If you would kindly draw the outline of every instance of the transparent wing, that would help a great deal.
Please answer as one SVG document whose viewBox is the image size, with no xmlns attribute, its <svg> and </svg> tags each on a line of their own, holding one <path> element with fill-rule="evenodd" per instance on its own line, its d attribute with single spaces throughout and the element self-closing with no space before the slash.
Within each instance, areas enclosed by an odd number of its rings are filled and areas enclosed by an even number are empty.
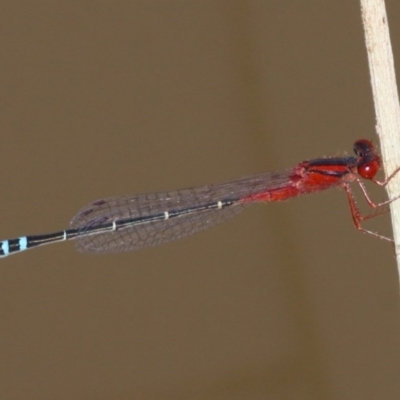
<svg viewBox="0 0 400 400">
<path fill-rule="evenodd" d="M 188 236 L 196 232 L 210 228 L 236 215 L 251 203 L 251 196 L 270 190 L 271 186 L 278 188 L 286 185 L 288 181 L 289 171 L 285 173 L 266 173 L 223 184 L 160 193 L 146 194 L 132 196 L 118 197 L 95 201 L 80 211 L 71 222 L 71 228 L 79 230 L 76 239 L 77 249 L 82 252 L 91 252 L 102 253 L 130 251 L 157 245 Z M 138 221 L 120 228 L 95 234 L 87 234 L 89 228 L 127 219 L 132 219 Z M 178 216 L 168 219 L 153 218 L 149 217 L 163 215 L 167 212 Z M 228 201 L 230 205 L 219 208 L 215 206 L 219 201 L 224 202 Z"/>
</svg>

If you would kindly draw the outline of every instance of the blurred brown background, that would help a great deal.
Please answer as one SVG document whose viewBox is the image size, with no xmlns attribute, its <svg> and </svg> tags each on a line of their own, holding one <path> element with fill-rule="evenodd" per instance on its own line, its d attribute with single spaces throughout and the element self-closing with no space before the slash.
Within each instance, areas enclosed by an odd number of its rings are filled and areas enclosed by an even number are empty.
<svg viewBox="0 0 400 400">
<path fill-rule="evenodd" d="M 0 17 L 1 43 L 1 238 L 61 230 L 81 207 L 100 197 L 168 190 L 219 182 L 258 172 L 289 167 L 306 158 L 350 152 L 357 138 L 377 138 L 359 5 L 357 1 L 141 1 L 3 1 Z M 398 277 L 390 244 L 359 233 L 353 228 L 345 196 L 340 190 L 280 203 L 255 206 L 238 217 L 214 229 L 171 244 L 134 253 L 98 256 L 75 253 L 72 242 L 45 247 L 0 260 L 0 389 L 1 399 L 398 399 L 400 395 L 400 318 Z M 400 66 L 400 3 L 394 0 L 386 2 L 396 62 Z M 372 222 L 372 228 L 390 235 L 390 222 L 386 216 Z"/>
</svg>

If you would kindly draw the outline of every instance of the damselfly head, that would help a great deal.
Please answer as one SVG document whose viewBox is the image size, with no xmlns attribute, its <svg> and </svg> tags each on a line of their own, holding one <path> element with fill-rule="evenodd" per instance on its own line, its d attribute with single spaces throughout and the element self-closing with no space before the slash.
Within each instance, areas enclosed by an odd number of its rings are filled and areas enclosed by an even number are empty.
<svg viewBox="0 0 400 400">
<path fill-rule="evenodd" d="M 380 157 L 376 151 L 371 141 L 365 139 L 361 139 L 356 141 L 353 148 L 355 153 L 357 157 L 357 168 L 358 174 L 362 177 L 366 179 L 373 179 L 381 168 L 381 162 Z"/>
</svg>

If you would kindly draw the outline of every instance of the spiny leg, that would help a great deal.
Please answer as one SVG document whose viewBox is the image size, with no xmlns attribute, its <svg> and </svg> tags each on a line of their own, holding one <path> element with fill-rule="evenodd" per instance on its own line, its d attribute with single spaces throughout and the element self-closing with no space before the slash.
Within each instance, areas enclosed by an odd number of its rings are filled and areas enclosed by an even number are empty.
<svg viewBox="0 0 400 400">
<path fill-rule="evenodd" d="M 355 228 L 363 232 L 370 234 L 381 239 L 389 241 L 393 243 L 393 239 L 387 237 L 378 233 L 364 228 L 360 223 L 365 220 L 382 214 L 388 211 L 385 209 L 377 210 L 377 212 L 367 215 L 362 215 L 362 214 L 357 206 L 354 196 L 349 184 L 345 183 L 342 186 L 346 192 L 348 200 L 353 221 Z M 386 203 L 381 205 L 388 204 Z"/>
</svg>

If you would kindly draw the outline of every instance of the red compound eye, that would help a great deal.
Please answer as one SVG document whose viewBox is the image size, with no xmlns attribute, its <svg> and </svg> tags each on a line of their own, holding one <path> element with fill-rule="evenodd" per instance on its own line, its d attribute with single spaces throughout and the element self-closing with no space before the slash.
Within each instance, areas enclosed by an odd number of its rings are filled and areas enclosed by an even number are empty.
<svg viewBox="0 0 400 400">
<path fill-rule="evenodd" d="M 357 141 L 354 145 L 354 151 L 357 156 L 357 168 L 358 174 L 362 177 L 366 179 L 373 179 L 379 170 L 381 166 L 380 158 L 371 142 L 364 139 L 362 139 Z"/>
<path fill-rule="evenodd" d="M 376 175 L 380 168 L 380 163 L 376 160 L 370 162 L 359 164 L 357 168 L 358 172 L 358 174 L 362 177 L 366 179 L 373 179 Z"/>
</svg>

